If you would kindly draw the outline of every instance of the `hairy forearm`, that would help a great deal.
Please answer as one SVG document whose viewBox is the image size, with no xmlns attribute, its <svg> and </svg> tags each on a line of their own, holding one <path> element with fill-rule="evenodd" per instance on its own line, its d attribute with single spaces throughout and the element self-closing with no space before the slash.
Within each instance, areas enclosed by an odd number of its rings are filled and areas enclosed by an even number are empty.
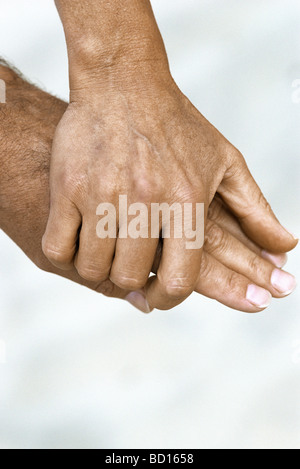
<svg viewBox="0 0 300 469">
<path fill-rule="evenodd" d="M 128 78 L 131 82 L 137 71 L 140 79 L 142 74 L 147 75 L 159 67 L 168 73 L 168 62 L 163 42 L 149 0 L 55 0 L 64 27 L 69 56 L 71 89 L 79 89 L 98 79 L 107 79 L 112 83 L 124 83 Z"/>
<path fill-rule="evenodd" d="M 36 264 L 43 263 L 42 267 L 46 267 L 46 260 L 41 251 L 40 245 L 44 229 L 46 225 L 49 209 L 49 171 L 51 144 L 55 129 L 67 104 L 56 99 L 23 80 L 19 75 L 0 62 L 0 78 L 6 82 L 6 104 L 0 104 L 0 228 L 4 230 L 25 252 Z"/>
</svg>

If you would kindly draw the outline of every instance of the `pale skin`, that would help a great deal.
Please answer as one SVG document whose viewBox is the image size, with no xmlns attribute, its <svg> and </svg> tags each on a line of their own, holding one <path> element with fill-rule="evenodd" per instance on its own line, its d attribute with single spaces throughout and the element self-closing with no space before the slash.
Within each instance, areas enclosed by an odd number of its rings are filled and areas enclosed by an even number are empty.
<svg viewBox="0 0 300 469">
<path fill-rule="evenodd" d="M 54 267 L 42 253 L 41 242 L 49 214 L 49 173 L 51 144 L 56 127 L 66 109 L 66 104 L 23 80 L 20 76 L 0 61 L 0 78 L 6 82 L 7 90 L 7 103 L 0 106 L 0 228 L 6 232 L 35 263 L 39 268 L 59 275 L 111 297 L 126 299 L 144 312 L 150 312 L 141 298 L 145 298 L 146 292 L 142 290 L 139 297 L 129 289 L 122 289 L 109 279 L 102 282 L 85 280 L 78 273 L 75 267 L 67 271 Z M 217 195 L 208 212 L 207 234 L 195 287 L 196 292 L 214 299 L 232 308 L 250 313 L 261 312 L 270 302 L 272 297 L 283 298 L 296 286 L 294 277 L 281 269 L 287 261 L 286 254 L 272 254 L 264 251 L 244 234 L 237 219 L 225 207 Z M 161 244 L 158 248 L 152 271 L 156 272 L 160 263 Z M 278 278 L 282 278 L 280 292 Z"/>
<path fill-rule="evenodd" d="M 117 207 L 119 194 L 127 194 L 129 203 L 204 203 L 207 210 L 217 193 L 235 216 L 243 232 L 256 246 L 275 253 L 288 252 L 296 246 L 297 240 L 278 221 L 251 175 L 243 157 L 194 107 L 178 88 L 171 75 L 163 42 L 153 14 L 149 0 L 55 0 L 65 31 L 70 67 L 70 102 L 57 128 L 54 139 L 51 162 L 50 183 L 51 202 L 49 218 L 43 240 L 43 252 L 54 266 L 67 271 L 75 268 L 83 279 L 98 283 L 110 281 L 122 290 L 137 292 L 143 289 L 144 308 L 167 310 L 181 303 L 195 290 L 199 290 L 199 271 L 207 264 L 203 249 L 187 251 L 185 239 L 164 239 L 161 259 L 155 277 L 149 278 L 158 245 L 158 239 L 123 240 L 119 239 L 100 240 L 95 234 L 96 208 L 101 203 L 112 203 Z M 212 286 L 207 295 L 215 298 L 216 294 Z M 241 257 L 240 264 L 245 266 L 247 262 Z M 211 225 L 207 222 L 207 238 Z M 262 301 L 258 293 L 256 302 Z M 269 286 L 269 280 L 261 286 Z"/>
</svg>

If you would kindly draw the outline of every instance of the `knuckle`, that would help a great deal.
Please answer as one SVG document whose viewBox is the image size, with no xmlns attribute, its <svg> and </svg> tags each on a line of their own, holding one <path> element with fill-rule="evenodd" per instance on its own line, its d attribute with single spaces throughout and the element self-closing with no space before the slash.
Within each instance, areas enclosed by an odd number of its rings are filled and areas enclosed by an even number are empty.
<svg viewBox="0 0 300 469">
<path fill-rule="evenodd" d="M 191 203 L 202 202 L 203 196 L 203 192 L 199 188 L 195 187 L 190 183 L 185 183 L 180 186 L 177 196 L 177 199 L 179 196 L 179 200 L 183 202 Z"/>
<path fill-rule="evenodd" d="M 238 149 L 234 147 L 230 144 L 225 150 L 226 170 L 226 174 L 237 177 L 237 178 L 241 177 L 242 178 L 245 172 L 248 168 L 246 161 L 243 155 Z"/>
<path fill-rule="evenodd" d="M 227 278 L 226 285 L 228 292 L 233 293 L 239 293 L 242 287 L 241 276 L 237 273 L 233 271 L 230 271 Z"/>
<path fill-rule="evenodd" d="M 44 255 L 52 262 L 60 264 L 67 264 L 71 263 L 74 253 L 74 251 L 72 250 L 60 247 L 48 241 L 43 241 L 42 248 Z"/>
<path fill-rule="evenodd" d="M 241 219 L 247 218 L 253 215 L 257 212 L 257 207 L 261 207 L 259 208 L 264 210 L 263 211 L 268 213 L 272 213 L 272 208 L 263 194 L 258 188 L 255 188 L 252 195 L 251 201 L 249 205 L 244 208 L 244 213 Z"/>
<path fill-rule="evenodd" d="M 211 252 L 222 249 L 224 247 L 225 241 L 225 234 L 223 230 L 220 226 L 215 223 L 208 223 L 206 232 L 205 243 L 207 247 Z"/>
<path fill-rule="evenodd" d="M 263 278 L 265 275 L 264 269 L 263 268 L 264 262 L 262 259 L 255 255 L 254 255 L 250 257 L 248 261 L 248 265 L 251 272 L 253 272 L 253 274 L 257 275 L 261 278 Z"/>
<path fill-rule="evenodd" d="M 63 193 L 71 196 L 75 196 L 83 190 L 81 189 L 85 186 L 86 176 L 83 174 L 74 174 L 66 171 L 61 173 L 60 178 L 60 186 L 62 190 Z"/>
<path fill-rule="evenodd" d="M 133 184 L 133 191 L 134 195 L 138 202 L 142 202 L 148 204 L 155 202 L 157 200 L 159 200 L 162 193 L 162 186 L 157 182 L 149 175 L 141 175 L 136 178 L 134 178 Z"/>
<path fill-rule="evenodd" d="M 109 175 L 106 179 L 102 177 L 100 182 L 99 180 L 99 187 L 101 187 L 101 190 L 106 197 L 108 201 L 112 201 L 118 193 L 122 192 L 121 188 L 122 186 L 120 180 L 115 180 L 111 177 Z"/>
<path fill-rule="evenodd" d="M 264 209 L 269 212 L 273 212 L 272 211 L 271 207 L 269 203 L 262 192 L 259 189 L 258 191 L 258 195 L 257 200 L 258 198 L 258 204 Z"/>
<path fill-rule="evenodd" d="M 229 158 L 229 160 L 235 164 L 243 164 L 245 163 L 245 159 L 242 153 L 235 147 L 230 144 L 227 150 L 227 154 Z"/>
<path fill-rule="evenodd" d="M 109 273 L 104 271 L 100 268 L 98 268 L 95 266 L 90 265 L 86 264 L 87 265 L 76 265 L 76 268 L 79 275 L 84 279 L 91 282 L 103 282 L 108 279 Z"/>
<path fill-rule="evenodd" d="M 182 278 L 178 279 L 169 279 L 162 283 L 165 294 L 170 298 L 174 300 L 177 300 L 182 299 L 187 297 L 193 292 L 194 288 L 194 286 L 190 280 L 191 279 Z"/>
<path fill-rule="evenodd" d="M 144 279 L 140 277 L 136 277 L 128 275 L 129 274 L 119 273 L 113 273 L 115 274 L 111 274 L 110 278 L 113 283 L 119 287 L 125 290 L 134 291 L 141 289 L 146 285 L 147 279 Z"/>
<path fill-rule="evenodd" d="M 211 274 L 211 264 L 209 261 L 209 257 L 204 253 L 201 259 L 200 274 L 200 278 L 209 278 Z"/>
</svg>

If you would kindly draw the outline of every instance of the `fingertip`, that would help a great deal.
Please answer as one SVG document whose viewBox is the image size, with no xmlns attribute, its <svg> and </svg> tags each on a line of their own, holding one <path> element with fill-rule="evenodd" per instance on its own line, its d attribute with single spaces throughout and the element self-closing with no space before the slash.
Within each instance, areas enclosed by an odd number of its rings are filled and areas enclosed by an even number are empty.
<svg viewBox="0 0 300 469">
<path fill-rule="evenodd" d="M 247 289 L 246 298 L 246 299 L 250 305 L 255 307 L 258 311 L 261 311 L 267 308 L 271 305 L 272 300 L 272 296 L 270 292 L 256 285 L 252 284 L 250 284 Z"/>
<path fill-rule="evenodd" d="M 299 237 L 298 237 L 290 231 L 284 227 L 283 227 L 285 231 L 289 234 L 289 236 L 293 238 L 293 240 L 297 242 L 297 245 L 299 241 Z"/>
<path fill-rule="evenodd" d="M 296 248 L 298 240 L 286 230 L 274 216 L 268 219 L 262 216 L 255 215 L 257 216 L 246 217 L 248 218 L 241 220 L 241 225 L 244 231 L 250 239 L 256 242 L 264 251 L 278 255 L 289 252 Z"/>
<path fill-rule="evenodd" d="M 281 229 L 280 242 L 278 246 L 277 253 L 279 248 L 281 251 L 286 253 L 291 251 L 295 249 L 298 244 L 299 240 L 299 238 L 288 230 L 284 226 L 280 225 Z"/>
<path fill-rule="evenodd" d="M 275 269 L 273 272 L 271 279 L 272 286 L 273 286 L 280 296 L 286 297 L 293 293 L 297 287 L 297 281 L 295 277 L 289 273 L 279 269 Z"/>
<path fill-rule="evenodd" d="M 153 310 L 150 306 L 143 292 L 141 291 L 133 291 L 126 296 L 125 300 L 128 302 L 137 309 L 145 314 L 150 314 Z"/>
<path fill-rule="evenodd" d="M 282 268 L 286 265 L 288 261 L 288 257 L 286 253 L 280 254 L 276 254 L 266 251 L 267 250 L 262 250 L 261 253 L 262 258 L 268 261 L 276 267 L 281 269 Z"/>
</svg>

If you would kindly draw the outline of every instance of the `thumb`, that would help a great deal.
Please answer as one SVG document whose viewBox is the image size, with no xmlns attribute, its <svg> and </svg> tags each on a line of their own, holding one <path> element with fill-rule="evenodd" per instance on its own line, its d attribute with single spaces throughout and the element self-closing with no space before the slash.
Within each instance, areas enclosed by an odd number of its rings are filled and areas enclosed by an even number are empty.
<svg viewBox="0 0 300 469">
<path fill-rule="evenodd" d="M 271 252 L 278 253 L 283 253 L 288 252 L 295 248 L 299 240 L 281 225 L 251 174 L 242 155 L 238 152 L 238 157 L 227 171 L 221 184 L 218 191 L 222 198 L 239 220 L 244 232 L 255 242 L 263 248 Z"/>
</svg>

